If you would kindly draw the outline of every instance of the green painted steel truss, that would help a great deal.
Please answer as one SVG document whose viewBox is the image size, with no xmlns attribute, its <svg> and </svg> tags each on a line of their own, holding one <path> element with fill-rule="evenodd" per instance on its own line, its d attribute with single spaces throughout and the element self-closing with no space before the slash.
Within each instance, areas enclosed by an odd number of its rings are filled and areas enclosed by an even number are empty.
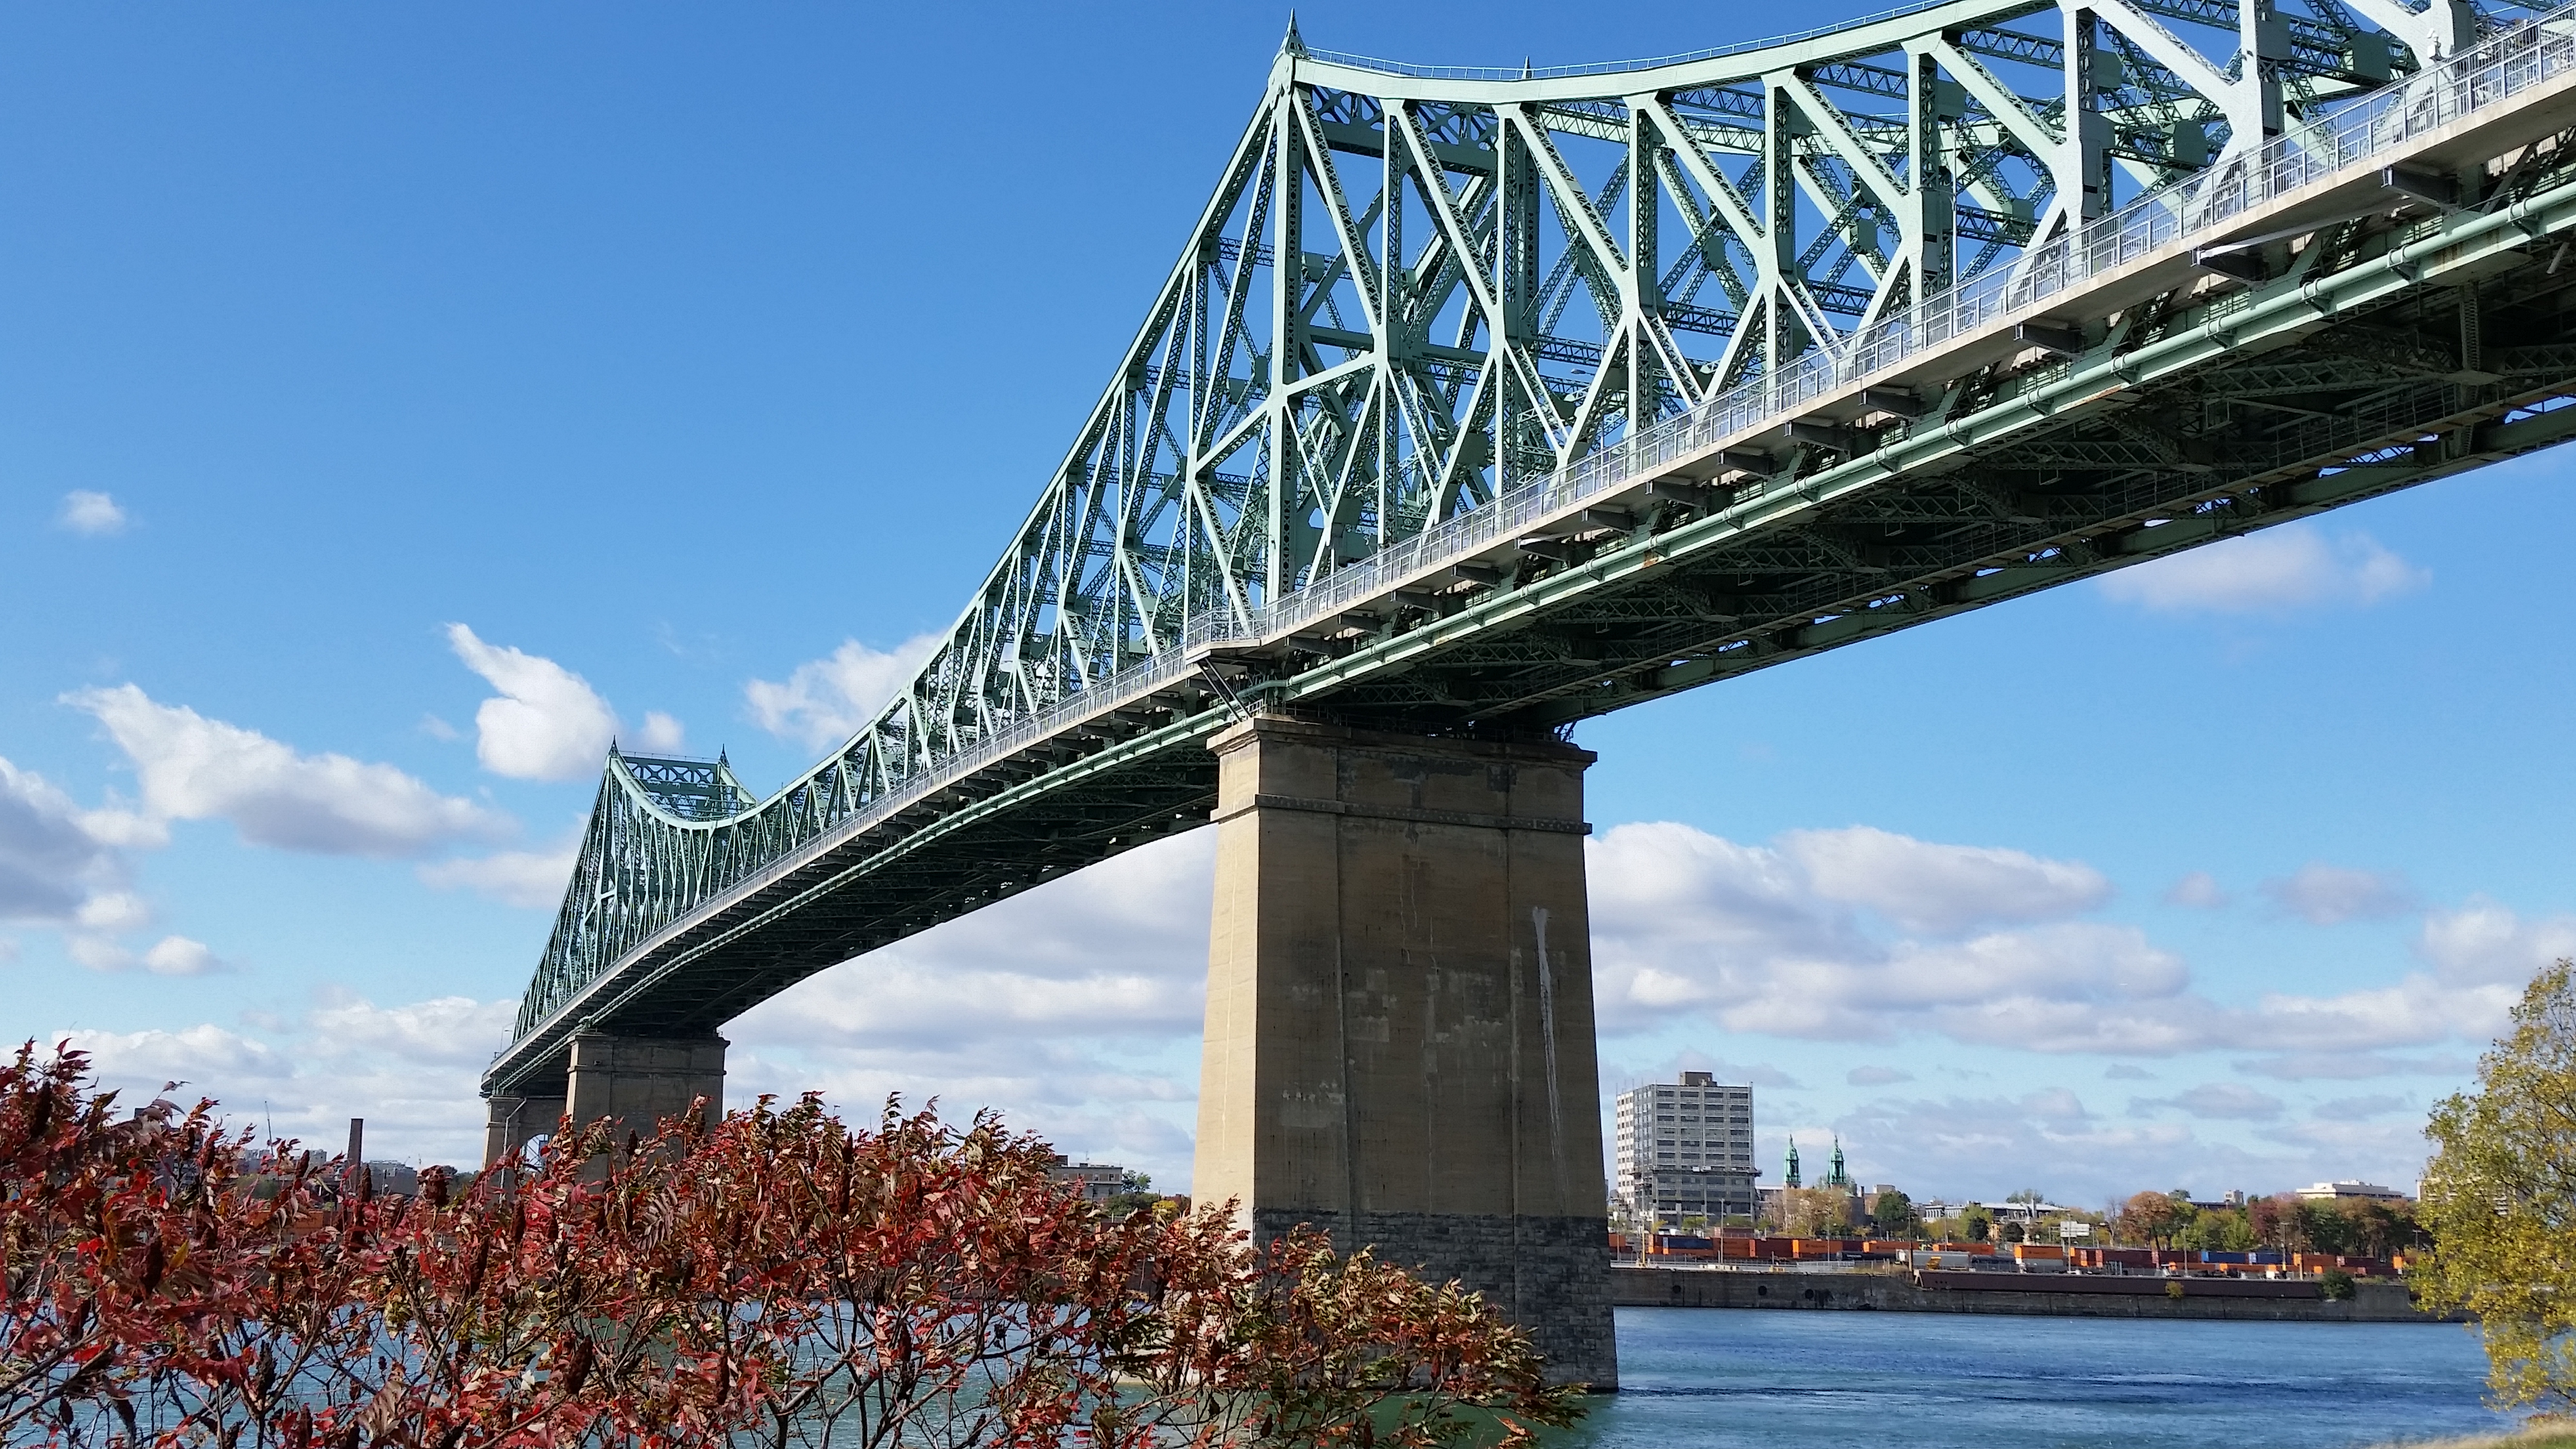
<svg viewBox="0 0 2576 1449">
<path fill-rule="evenodd" d="M 2557 14 L 2372 0 L 2103 0 L 2055 5 L 1958 0 L 1804 40 L 1594 72 L 1420 71 L 1288 45 L 1200 220 L 1064 464 L 941 648 L 846 747 L 760 802 L 720 762 L 611 757 L 560 916 L 487 1090 L 517 1091 L 557 1075 L 574 1028 L 703 1032 L 822 967 L 1204 817 L 1214 776 L 1199 742 L 1245 706 L 1317 709 L 1421 731 L 1533 731 L 2556 441 L 2576 355 L 2561 343 L 2563 139 L 2576 38 Z"/>
</svg>

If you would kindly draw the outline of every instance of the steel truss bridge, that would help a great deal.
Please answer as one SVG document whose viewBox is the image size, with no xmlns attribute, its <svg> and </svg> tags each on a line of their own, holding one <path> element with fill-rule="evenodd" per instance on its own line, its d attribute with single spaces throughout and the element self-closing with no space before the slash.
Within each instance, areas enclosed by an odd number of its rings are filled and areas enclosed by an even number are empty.
<svg viewBox="0 0 2576 1449">
<path fill-rule="evenodd" d="M 1286 44 L 1206 206 L 1078 438 L 940 649 L 847 745 L 765 800 L 721 763 L 611 755 L 564 904 L 487 1093 L 558 1095 L 572 1034 L 700 1035 L 812 973 L 1207 817 L 1216 773 L 1204 740 L 1246 708 L 1300 710 L 1425 734 L 1529 735 L 1776 663 L 2539 449 L 2575 433 L 2576 13 L 2445 0 L 1952 0 L 1804 38 L 1623 67 L 1506 72 L 1413 68 Z"/>
</svg>

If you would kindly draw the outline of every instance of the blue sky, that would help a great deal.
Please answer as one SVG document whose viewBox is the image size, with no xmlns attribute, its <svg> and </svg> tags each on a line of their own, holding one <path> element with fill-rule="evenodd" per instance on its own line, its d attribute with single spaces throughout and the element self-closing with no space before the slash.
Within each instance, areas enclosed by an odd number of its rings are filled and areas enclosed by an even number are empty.
<svg viewBox="0 0 2576 1449">
<path fill-rule="evenodd" d="M 531 970 L 607 732 L 730 756 L 762 788 L 806 765 L 919 634 L 946 624 L 1061 456 L 1257 99 L 1284 16 L 1256 8 L 281 7 L 0 13 L 0 1025 L 12 1039 L 74 1032 L 121 1082 L 175 1078 L 323 1140 L 361 1112 L 381 1153 L 461 1161 L 479 1138 L 472 1084 Z M 1839 1131 L 1860 1173 L 1927 1193 L 2275 1190 L 2332 1174 L 2412 1183 L 2424 1106 L 2459 1085 L 2528 970 L 2576 944 L 2568 843 L 2569 617 L 2555 594 L 2571 460 L 2546 454 L 2273 534 L 1858 647 L 1588 725 L 1605 1087 L 1701 1064 L 1756 1082 L 1763 1155 Z M 1209 847 L 1186 836 L 822 977 L 735 1025 L 736 1090 L 823 1087 L 859 1111 L 890 1090 L 1001 1110 L 1067 1146 L 1186 1182 Z M 1725 11 L 1302 6 L 1314 44 L 1444 62 L 1575 61 L 1683 51 L 1750 37 Z"/>
</svg>

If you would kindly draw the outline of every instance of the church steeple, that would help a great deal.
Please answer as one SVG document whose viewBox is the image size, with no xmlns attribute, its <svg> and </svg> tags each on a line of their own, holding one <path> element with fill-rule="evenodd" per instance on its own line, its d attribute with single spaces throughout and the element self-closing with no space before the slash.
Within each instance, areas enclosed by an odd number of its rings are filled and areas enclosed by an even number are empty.
<svg viewBox="0 0 2576 1449">
<path fill-rule="evenodd" d="M 1837 1134 L 1835 1138 L 1828 1176 L 1824 1185 L 1828 1187 L 1848 1190 L 1851 1186 L 1844 1155 Z"/>
<path fill-rule="evenodd" d="M 1793 1138 L 1789 1140 L 1784 1177 L 1784 1187 L 1797 1188 L 1802 1186 L 1801 1168 L 1799 1154 Z"/>
</svg>

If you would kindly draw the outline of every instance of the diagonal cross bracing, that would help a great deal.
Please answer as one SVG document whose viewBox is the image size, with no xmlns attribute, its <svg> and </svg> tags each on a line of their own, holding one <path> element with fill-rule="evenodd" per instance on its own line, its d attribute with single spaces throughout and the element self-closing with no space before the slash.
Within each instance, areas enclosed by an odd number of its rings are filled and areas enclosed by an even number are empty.
<svg viewBox="0 0 2576 1449">
<path fill-rule="evenodd" d="M 1198 224 L 1073 449 L 943 646 L 848 745 L 757 804 L 721 763 L 611 757 L 560 916 L 488 1090 L 543 1084 L 577 1026 L 702 1033 L 813 971 L 1205 817 L 1214 772 L 1199 744 L 1245 699 L 1439 732 L 1537 730 L 2548 444 L 2576 429 L 2559 238 L 2576 232 L 2576 25 L 2564 16 L 2392 11 L 2379 32 L 2332 3 L 2292 16 L 2204 0 L 2084 6 L 1953 2 L 1805 41 L 1617 72 L 1511 78 L 1419 73 L 1287 47 Z M 2135 58 L 2207 44 L 2200 69 Z"/>
</svg>

